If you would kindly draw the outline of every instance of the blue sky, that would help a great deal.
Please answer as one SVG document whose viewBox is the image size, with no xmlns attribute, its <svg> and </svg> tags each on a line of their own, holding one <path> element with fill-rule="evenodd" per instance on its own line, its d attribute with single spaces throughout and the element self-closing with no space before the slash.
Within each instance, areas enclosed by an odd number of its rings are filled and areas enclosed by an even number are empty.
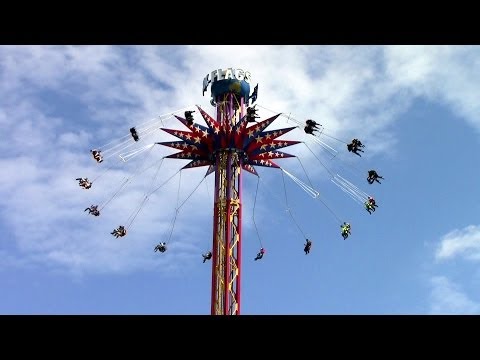
<svg viewBox="0 0 480 360">
<path fill-rule="evenodd" d="M 184 129 L 170 114 L 199 106 L 214 116 L 209 90 L 202 98 L 202 78 L 214 69 L 232 67 L 251 71 L 254 84 L 259 84 L 260 119 L 283 113 L 269 129 L 299 125 L 309 117 L 326 127 L 318 139 L 338 152 L 333 160 L 317 141 L 297 128 L 281 138 L 303 141 L 284 150 L 299 157 L 276 162 L 284 169 L 306 183 L 308 178 L 321 196 L 315 200 L 286 176 L 284 188 L 281 170 L 257 168 L 261 179 L 255 207 L 256 232 L 252 217 L 257 177 L 243 173 L 243 221 L 242 314 L 479 314 L 480 202 L 478 155 L 480 120 L 480 48 L 476 46 L 0 46 L 0 128 L 2 132 L 0 194 L 0 314 L 210 314 L 211 262 L 203 264 L 201 254 L 211 248 L 213 175 L 208 176 L 193 193 L 207 168 L 183 170 L 148 198 L 125 237 L 117 240 L 109 233 L 132 216 L 149 189 L 155 189 L 187 163 L 181 160 L 161 159 L 174 151 L 156 145 L 123 162 L 113 150 L 103 164 L 96 164 L 88 151 L 93 148 L 106 148 L 129 138 L 129 127 L 149 128 L 139 143 L 133 143 L 120 154 L 173 137 L 157 129 L 161 127 Z M 339 174 L 376 199 L 379 207 L 372 216 L 331 181 L 331 173 Z M 347 152 L 345 144 L 356 136 L 366 145 L 361 158 Z M 98 218 L 83 213 L 85 207 L 111 200 Z M 382 184 L 367 184 L 366 171 L 374 168 L 385 178 Z M 338 218 L 352 223 L 352 235 L 345 241 L 341 238 Z M 96 179 L 90 191 L 79 188 L 76 177 Z M 165 254 L 152 251 L 157 243 L 168 239 L 170 246 Z M 260 246 L 259 236 L 267 252 L 261 261 L 252 261 Z M 309 256 L 303 253 L 304 235 L 314 241 Z M 179 210 L 172 229 L 175 207 L 191 195 Z M 113 197 L 126 178 L 127 186 Z M 203 125 L 197 111 L 195 120 Z"/>
</svg>

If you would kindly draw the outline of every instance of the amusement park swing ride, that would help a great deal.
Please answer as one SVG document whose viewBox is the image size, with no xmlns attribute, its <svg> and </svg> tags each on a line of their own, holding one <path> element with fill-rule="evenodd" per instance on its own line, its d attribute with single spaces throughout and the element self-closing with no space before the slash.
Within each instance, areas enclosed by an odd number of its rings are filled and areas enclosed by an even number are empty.
<svg viewBox="0 0 480 360">
<path fill-rule="evenodd" d="M 291 130 L 300 128 L 325 150 L 335 155 L 337 151 L 321 139 L 323 135 L 347 145 L 347 150 L 359 156 L 365 146 L 357 138 L 347 143 L 326 134 L 324 127 L 312 119 L 300 121 L 288 116 L 288 121 L 296 126 L 272 130 L 266 130 L 278 118 L 287 116 L 281 112 L 260 121 L 257 110 L 258 83 L 251 92 L 251 73 L 241 69 L 229 68 L 215 70 L 205 76 L 202 89 L 204 94 L 211 85 L 211 105 L 216 109 L 213 116 L 197 105 L 195 110 L 178 111 L 167 115 L 178 120 L 183 126 L 183 130 L 162 127 L 161 129 L 179 140 L 158 142 L 125 152 L 127 148 L 140 142 L 146 134 L 159 129 L 157 122 L 129 128 L 129 134 L 118 141 L 89 151 L 98 164 L 104 167 L 107 160 L 117 154 L 123 163 L 158 144 L 178 151 L 163 158 L 190 161 L 180 169 L 207 167 L 204 178 L 214 172 L 213 234 L 211 251 L 203 255 L 203 262 L 210 259 L 212 267 L 211 315 L 239 315 L 241 307 L 242 253 L 242 182 L 245 171 L 259 178 L 256 168 L 261 167 L 279 169 L 312 197 L 319 198 L 319 192 L 278 165 L 277 161 L 296 156 L 280 150 L 303 142 L 283 139 Z M 378 207 L 374 198 L 341 176 L 332 172 L 315 156 L 331 176 L 331 181 L 371 214 Z M 148 194 L 125 224 L 113 230 L 110 234 L 117 238 L 128 236 L 128 230 L 148 198 Z M 111 198 L 100 205 L 94 205 L 84 210 L 95 216 L 100 216 L 105 207 L 126 186 L 125 181 Z M 351 225 L 341 219 L 328 207 L 339 223 L 344 240 L 350 235 Z M 370 185 L 382 178 L 374 169 L 365 172 Z M 90 189 L 99 176 L 91 181 L 86 178 L 77 178 L 81 188 Z M 168 243 L 162 242 L 153 248 L 161 253 L 167 252 Z M 196 122 L 193 115 L 197 110 L 206 125 Z M 312 242 L 306 238 L 305 253 L 309 253 Z M 255 260 L 261 259 L 266 250 L 262 246 Z M 163 184 L 149 191 L 150 195 L 159 189 Z M 162 116 L 159 121 L 163 124 Z"/>
</svg>

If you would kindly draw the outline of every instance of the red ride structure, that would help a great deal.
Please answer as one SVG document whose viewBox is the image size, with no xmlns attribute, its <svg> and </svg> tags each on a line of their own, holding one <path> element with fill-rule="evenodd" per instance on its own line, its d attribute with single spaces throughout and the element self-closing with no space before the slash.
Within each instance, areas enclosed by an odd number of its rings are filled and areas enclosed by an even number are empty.
<svg viewBox="0 0 480 360">
<path fill-rule="evenodd" d="M 185 111 L 185 118 L 176 116 L 190 131 L 185 131 L 170 129 L 161 129 L 182 140 L 158 143 L 181 151 L 166 157 L 169 158 L 191 160 L 183 169 L 205 166 L 209 166 L 206 176 L 215 172 L 215 187 L 213 221 L 211 315 L 239 315 L 241 306 L 242 216 L 242 169 L 257 176 L 254 166 L 280 168 L 272 160 L 295 156 L 277 150 L 300 142 L 276 139 L 297 127 L 264 131 L 280 114 L 258 122 L 254 107 L 248 105 L 255 102 L 258 92 L 258 84 L 250 96 L 250 72 L 239 69 L 228 68 L 216 70 L 206 76 L 203 82 L 203 93 L 211 83 L 212 98 L 211 103 L 216 109 L 216 120 L 198 106 L 196 106 L 208 127 L 193 122 L 193 111 Z"/>
</svg>

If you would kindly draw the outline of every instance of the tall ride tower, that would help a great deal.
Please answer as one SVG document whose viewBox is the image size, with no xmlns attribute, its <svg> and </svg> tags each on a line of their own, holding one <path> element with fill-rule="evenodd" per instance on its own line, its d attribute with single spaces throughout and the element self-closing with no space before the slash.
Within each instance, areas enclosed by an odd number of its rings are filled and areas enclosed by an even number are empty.
<svg viewBox="0 0 480 360">
<path fill-rule="evenodd" d="M 202 166 L 209 166 L 205 177 L 215 171 L 215 183 L 213 225 L 211 315 L 240 315 L 242 220 L 242 169 L 258 176 L 254 166 L 279 167 L 271 160 L 294 156 L 277 150 L 300 142 L 275 139 L 296 127 L 264 131 L 280 114 L 262 121 L 256 121 L 255 110 L 248 106 L 255 102 L 258 92 L 258 84 L 250 96 L 251 74 L 241 69 L 227 68 L 213 71 L 203 79 L 203 94 L 211 83 L 211 103 L 216 109 L 216 120 L 198 106 L 197 107 L 208 127 L 195 123 L 192 117 L 192 111 L 185 112 L 185 118 L 175 116 L 191 131 L 184 131 L 169 129 L 161 129 L 181 139 L 181 141 L 159 143 L 182 151 L 166 157 L 171 158 L 192 160 L 183 168 L 190 168 Z"/>
</svg>

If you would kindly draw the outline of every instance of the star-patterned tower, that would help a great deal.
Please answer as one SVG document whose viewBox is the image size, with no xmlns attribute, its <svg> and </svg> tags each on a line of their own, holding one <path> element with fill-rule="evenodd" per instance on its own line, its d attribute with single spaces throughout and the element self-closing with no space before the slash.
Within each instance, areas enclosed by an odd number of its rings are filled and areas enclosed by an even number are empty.
<svg viewBox="0 0 480 360">
<path fill-rule="evenodd" d="M 250 95 L 250 72 L 239 69 L 216 70 L 206 76 L 203 83 L 203 93 L 211 83 L 212 103 L 216 109 L 216 120 L 199 106 L 197 108 L 206 123 L 207 127 L 181 117 L 175 116 L 189 131 L 162 129 L 181 140 L 158 143 L 179 150 L 166 158 L 190 160 L 183 168 L 208 166 L 207 175 L 215 171 L 215 190 L 213 224 L 212 269 L 212 290 L 211 315 L 240 315 L 242 220 L 242 169 L 258 176 L 255 167 L 259 166 L 279 168 L 274 160 L 295 156 L 278 150 L 300 142 L 276 139 L 296 127 L 266 131 L 264 130 L 275 121 L 280 114 L 259 122 L 247 115 L 247 106 L 256 100 L 258 88 Z"/>
</svg>

